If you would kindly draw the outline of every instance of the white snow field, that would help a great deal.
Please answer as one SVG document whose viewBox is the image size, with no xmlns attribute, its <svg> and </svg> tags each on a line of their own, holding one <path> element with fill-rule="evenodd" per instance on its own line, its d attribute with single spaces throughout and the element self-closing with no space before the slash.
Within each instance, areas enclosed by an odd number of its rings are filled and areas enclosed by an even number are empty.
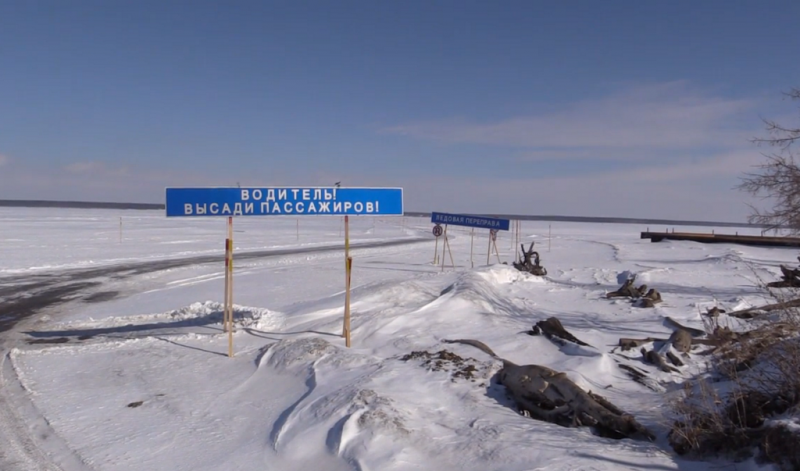
<svg viewBox="0 0 800 471">
<path fill-rule="evenodd" d="M 756 283 L 779 278 L 778 263 L 796 264 L 796 249 L 641 240 L 638 234 L 648 228 L 636 225 L 523 222 L 523 242 L 534 241 L 549 275 L 543 278 L 524 275 L 492 258 L 486 266 L 487 231 L 476 231 L 474 269 L 470 263 L 470 231 L 465 228 L 449 228 L 456 269 L 433 266 L 434 241 L 428 220 L 408 218 L 352 218 L 351 231 L 354 242 L 425 238 L 423 243 L 353 250 L 352 348 L 346 348 L 342 337 L 344 266 L 342 250 L 235 261 L 235 358 L 227 357 L 227 337 L 222 331 L 223 273 L 221 263 L 195 265 L 124 278 L 108 277 L 95 291 L 117 293 L 102 302 L 72 301 L 31 317 L 5 336 L 9 354 L 3 366 L 4 393 L 23 426 L 33 459 L 60 470 L 454 470 L 640 470 L 771 469 L 751 463 L 691 462 L 676 456 L 667 445 L 666 403 L 699 368 L 702 356 L 676 374 L 662 373 L 642 362 L 639 352 L 614 349 L 620 337 L 668 337 L 667 316 L 702 330 L 701 310 L 714 305 L 730 309 L 767 302 Z M 166 219 L 160 212 L 0 208 L 0 278 L 138 261 L 223 253 L 224 219 Z M 587 428 L 566 428 L 522 416 L 492 377 L 502 364 L 469 345 L 442 344 L 442 339 L 479 339 L 516 364 L 539 364 L 564 372 L 579 385 L 609 399 L 656 433 L 656 442 L 602 438 Z M 255 250 L 341 244 L 341 217 L 310 217 L 296 218 L 236 218 L 236 255 Z M 661 292 L 665 301 L 654 308 L 637 308 L 627 299 L 605 299 L 629 274 Z M 592 347 L 561 347 L 544 337 L 525 334 L 534 323 L 556 315 L 568 330 Z M 451 363 L 402 358 L 413 351 L 439 352 L 446 348 L 475 366 L 472 378 L 460 376 Z M 659 380 L 650 389 L 632 380 L 619 365 L 632 364 Z M 500 259 L 510 263 L 515 257 L 509 233 L 499 233 Z M 683 227 L 675 230 L 732 233 L 738 229 Z M 65 339 L 65 343 L 29 343 L 29 339 Z"/>
</svg>

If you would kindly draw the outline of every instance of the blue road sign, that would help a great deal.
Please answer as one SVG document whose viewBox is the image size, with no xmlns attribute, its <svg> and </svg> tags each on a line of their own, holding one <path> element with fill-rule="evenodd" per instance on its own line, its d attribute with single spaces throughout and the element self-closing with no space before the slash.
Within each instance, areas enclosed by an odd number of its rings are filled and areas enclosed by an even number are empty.
<svg viewBox="0 0 800 471">
<path fill-rule="evenodd" d="M 277 187 L 264 188 L 166 188 L 166 217 L 260 216 L 355 215 L 378 216 L 403 215 L 403 189 L 399 188 Z"/>
<path fill-rule="evenodd" d="M 438 213 L 434 212 L 431 216 L 431 223 L 483 228 L 508 231 L 510 226 L 509 220 L 477 216 L 463 215 L 444 213 Z"/>
</svg>

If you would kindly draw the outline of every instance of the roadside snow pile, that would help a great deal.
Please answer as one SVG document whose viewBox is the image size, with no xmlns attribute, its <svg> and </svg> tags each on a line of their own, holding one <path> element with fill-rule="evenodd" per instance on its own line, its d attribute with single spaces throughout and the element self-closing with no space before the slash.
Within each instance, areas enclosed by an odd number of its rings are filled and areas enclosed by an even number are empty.
<svg viewBox="0 0 800 471">
<path fill-rule="evenodd" d="M 142 314 L 126 316 L 110 316 L 99 320 L 91 319 L 80 321 L 74 321 L 52 325 L 58 329 L 51 332 L 57 333 L 60 329 L 66 336 L 73 332 L 84 331 L 88 334 L 93 331 L 112 332 L 114 328 L 120 328 L 120 333 L 139 326 L 143 330 L 147 329 L 172 328 L 181 329 L 222 324 L 224 307 L 222 303 L 211 301 L 195 302 L 180 308 L 160 313 Z M 283 319 L 283 314 L 262 308 L 234 305 L 234 319 L 237 326 L 257 329 L 274 328 L 280 325 Z"/>
<path fill-rule="evenodd" d="M 212 301 L 207 301 L 203 302 L 197 302 L 187 306 L 167 312 L 167 313 L 153 316 L 155 319 L 164 317 L 175 320 L 196 320 L 201 324 L 217 323 L 221 324 L 223 321 L 224 304 Z M 280 314 L 264 308 L 247 307 L 234 304 L 233 308 L 234 314 L 234 321 L 237 326 L 261 328 L 275 324 L 276 321 Z"/>
<path fill-rule="evenodd" d="M 441 299 L 453 304 L 457 303 L 465 307 L 477 308 L 481 312 L 495 314 L 514 314 L 525 308 L 514 299 L 509 297 L 506 289 L 509 285 L 527 283 L 535 285 L 541 285 L 547 282 L 543 278 L 528 275 L 505 265 L 498 265 L 460 273 L 455 281 L 441 291 Z"/>
</svg>

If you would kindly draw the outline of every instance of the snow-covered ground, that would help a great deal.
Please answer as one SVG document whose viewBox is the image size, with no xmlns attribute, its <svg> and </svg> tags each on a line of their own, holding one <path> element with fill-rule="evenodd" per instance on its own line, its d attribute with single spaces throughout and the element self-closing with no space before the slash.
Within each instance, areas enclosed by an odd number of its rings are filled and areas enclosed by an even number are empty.
<svg viewBox="0 0 800 471">
<path fill-rule="evenodd" d="M 425 243 L 353 250 L 352 348 L 345 348 L 342 337 L 344 262 L 341 250 L 236 261 L 234 358 L 227 358 L 227 337 L 221 330 L 223 279 L 220 264 L 195 265 L 104 282 L 102 289 L 120 293 L 112 300 L 90 303 L 77 300 L 34 316 L 6 337 L 14 346 L 2 371 L 5 382 L 19 381 L 21 388 L 4 388 L 20 419 L 32 425 L 31 439 L 62 471 L 93 470 L 531 470 L 708 469 L 709 465 L 677 459 L 666 443 L 665 403 L 694 371 L 692 365 L 669 375 L 641 362 L 640 353 L 614 350 L 620 337 L 668 337 L 667 316 L 702 330 L 701 310 L 714 305 L 731 309 L 765 302 L 756 280 L 779 278 L 778 263 L 796 264 L 796 250 L 677 242 L 652 243 L 638 237 L 646 227 L 636 225 L 523 222 L 523 242 L 534 241 L 549 275 L 543 279 L 524 275 L 492 258 L 486 266 L 487 231 L 479 231 L 472 245 L 469 228 L 449 228 L 456 269 L 432 265 L 435 248 L 429 221 L 411 218 L 355 218 L 350 227 L 354 241 L 376 241 L 429 237 Z M 225 220 L 168 220 L 159 212 L 0 208 L 0 277 L 143 260 L 221 253 Z M 479 339 L 516 364 L 539 364 L 564 372 L 576 383 L 611 400 L 658 434 L 655 443 L 601 438 L 586 428 L 565 428 L 521 416 L 492 378 L 501 363 L 471 346 L 441 343 L 454 338 Z M 236 219 L 236 253 L 280 247 L 341 244 L 341 218 L 303 218 L 293 219 L 270 218 Z M 604 298 L 630 275 L 663 293 L 664 302 L 651 309 L 634 307 L 629 300 Z M 589 347 L 561 347 L 545 337 L 525 335 L 532 325 L 553 315 Z M 464 377 L 462 368 L 447 361 L 426 363 L 423 355 L 403 358 L 414 351 L 436 353 L 447 348 L 475 367 Z M 619 366 L 632 364 L 660 380 L 652 389 L 634 382 Z M 511 263 L 515 251 L 508 233 L 499 234 L 500 259 Z M 675 230 L 732 233 L 737 229 L 683 227 Z M 65 340 L 65 344 L 28 343 L 32 340 Z M 736 470 L 757 468 L 753 463 L 736 463 Z"/>
</svg>

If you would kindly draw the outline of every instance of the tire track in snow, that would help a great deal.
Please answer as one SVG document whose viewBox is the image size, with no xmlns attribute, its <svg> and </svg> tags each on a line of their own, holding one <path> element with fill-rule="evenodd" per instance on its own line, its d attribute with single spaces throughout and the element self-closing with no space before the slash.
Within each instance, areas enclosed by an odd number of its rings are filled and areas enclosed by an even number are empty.
<svg viewBox="0 0 800 471">
<path fill-rule="evenodd" d="M 0 332 L 8 331 L 21 321 L 41 310 L 73 300 L 83 294 L 89 289 L 101 285 L 104 277 L 120 280 L 146 274 L 178 268 L 213 263 L 223 263 L 225 255 L 205 255 L 178 259 L 139 262 L 87 269 L 76 269 L 47 274 L 28 275 L 0 278 Z M 237 253 L 235 257 L 238 261 L 285 256 L 330 252 L 343 250 L 343 246 L 337 245 Z M 427 242 L 429 238 L 416 238 L 376 242 L 350 244 L 351 250 L 367 248 L 383 248 Z"/>
</svg>

